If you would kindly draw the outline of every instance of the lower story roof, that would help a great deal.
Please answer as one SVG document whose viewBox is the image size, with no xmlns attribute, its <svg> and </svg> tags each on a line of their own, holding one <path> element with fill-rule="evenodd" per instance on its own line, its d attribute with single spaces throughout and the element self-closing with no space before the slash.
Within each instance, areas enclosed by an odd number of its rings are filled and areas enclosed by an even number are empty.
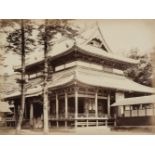
<svg viewBox="0 0 155 155">
<path fill-rule="evenodd" d="M 129 91 L 145 93 L 155 93 L 155 89 L 153 88 L 142 85 L 131 80 L 124 76 L 110 73 L 98 71 L 94 69 L 90 69 L 85 67 L 78 67 L 74 70 L 70 69 L 71 70 L 66 71 L 62 74 L 61 72 L 54 75 L 53 77 L 53 81 L 49 83 L 49 88 L 51 88 L 63 85 L 76 81 L 81 83 L 84 84 L 92 86 L 107 88 L 112 89 L 124 91 Z"/>
<path fill-rule="evenodd" d="M 26 94 L 25 92 L 26 97 L 28 97 L 37 96 L 42 94 L 42 89 L 41 85 L 37 85 L 33 88 L 31 88 L 27 89 Z M 4 98 L 7 99 L 7 98 L 18 97 L 21 95 L 21 92 L 18 90 L 14 92 L 6 95 L 5 96 Z"/>
<path fill-rule="evenodd" d="M 137 97 L 127 98 L 121 99 L 116 102 L 113 104 L 112 103 L 113 108 L 115 106 L 130 105 L 143 104 L 145 104 L 151 103 L 155 104 L 155 95 L 147 95 L 149 96 L 145 96 Z"/>
<path fill-rule="evenodd" d="M 155 93 L 155 89 L 153 88 L 142 85 L 131 80 L 124 76 L 120 75 L 101 71 L 97 71 L 97 70 L 84 67 L 75 67 L 67 70 L 61 71 L 53 74 L 52 79 L 52 80 L 48 82 L 48 87 L 49 89 L 53 89 L 58 87 L 62 87 L 65 85 L 69 84 L 73 84 L 76 82 L 78 82 L 87 85 L 96 87 L 100 87 L 104 88 L 117 90 L 127 92 L 133 92 L 148 93 L 152 94 Z M 38 84 L 35 84 L 35 87 L 27 89 L 26 94 L 27 97 L 36 96 L 42 94 L 42 87 L 39 82 Z M 19 91 L 5 96 L 5 98 L 13 97 L 16 96 L 18 96 L 22 93 Z"/>
</svg>

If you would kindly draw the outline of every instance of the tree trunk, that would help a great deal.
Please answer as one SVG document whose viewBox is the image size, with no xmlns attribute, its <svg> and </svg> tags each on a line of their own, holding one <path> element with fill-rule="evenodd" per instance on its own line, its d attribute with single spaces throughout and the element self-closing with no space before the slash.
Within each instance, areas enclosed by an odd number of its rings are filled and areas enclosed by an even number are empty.
<svg viewBox="0 0 155 155">
<path fill-rule="evenodd" d="M 21 23 L 21 69 L 22 67 L 21 76 L 21 103 L 19 117 L 16 129 L 17 134 L 21 129 L 23 118 L 25 107 L 25 38 L 24 25 L 24 21 L 22 18 Z"/>
<path fill-rule="evenodd" d="M 43 95 L 43 106 L 44 122 L 44 133 L 47 134 L 48 134 L 49 130 L 48 121 L 48 90 L 47 86 L 48 72 L 48 59 L 47 55 L 48 51 L 47 34 L 47 20 L 45 20 L 45 32 L 44 36 L 45 34 L 44 39 L 44 80 Z"/>
</svg>

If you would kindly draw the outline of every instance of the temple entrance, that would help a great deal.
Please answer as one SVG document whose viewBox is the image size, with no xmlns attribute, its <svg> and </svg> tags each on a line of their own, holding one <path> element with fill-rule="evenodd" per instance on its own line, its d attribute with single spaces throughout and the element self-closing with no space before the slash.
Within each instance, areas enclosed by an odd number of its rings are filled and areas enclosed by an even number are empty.
<svg viewBox="0 0 155 155">
<path fill-rule="evenodd" d="M 41 102 L 36 102 L 33 104 L 34 108 L 33 106 L 34 118 L 34 128 L 42 128 L 43 126 L 43 120 L 42 122 L 43 116 L 43 106 Z"/>
<path fill-rule="evenodd" d="M 40 103 L 37 102 L 33 104 L 34 108 L 34 118 L 41 118 L 41 117 L 43 113 L 43 105 Z"/>
</svg>

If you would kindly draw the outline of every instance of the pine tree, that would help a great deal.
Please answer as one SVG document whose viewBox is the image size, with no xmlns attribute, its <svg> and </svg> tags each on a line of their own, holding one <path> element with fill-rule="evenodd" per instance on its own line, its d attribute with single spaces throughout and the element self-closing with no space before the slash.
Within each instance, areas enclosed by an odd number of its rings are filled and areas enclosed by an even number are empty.
<svg viewBox="0 0 155 155">
<path fill-rule="evenodd" d="M 19 133 L 21 129 L 25 107 L 25 93 L 26 91 L 25 86 L 26 82 L 25 77 L 25 67 L 26 63 L 25 62 L 26 58 L 26 54 L 32 51 L 32 46 L 35 46 L 35 42 L 33 38 L 32 37 L 33 27 L 32 20 L 26 20 L 23 19 L 19 20 L 1 20 L 1 25 L 4 30 L 5 30 L 6 27 L 9 27 L 13 29 L 11 32 L 7 32 L 7 39 L 6 39 L 8 44 L 9 45 L 5 46 L 7 52 L 15 52 L 15 53 L 20 55 L 21 57 L 21 69 L 20 71 L 21 75 L 21 79 L 19 79 L 16 81 L 20 84 L 21 88 L 21 101 L 19 117 L 16 129 L 16 132 Z"/>
<path fill-rule="evenodd" d="M 61 34 L 66 36 L 70 38 L 72 38 L 76 35 L 77 31 L 72 29 L 69 25 L 68 22 L 68 20 L 51 20 L 45 19 L 43 24 L 40 25 L 39 30 L 38 39 L 39 37 L 39 44 L 43 45 L 44 47 L 44 77 L 43 94 L 43 106 L 44 124 L 44 132 L 46 135 L 49 131 L 48 122 L 48 105 L 49 107 L 48 98 L 48 90 L 47 86 L 48 80 L 48 56 L 49 48 L 52 49 L 52 46 L 56 43 L 53 40 L 55 36 L 57 33 L 61 33 Z"/>
</svg>

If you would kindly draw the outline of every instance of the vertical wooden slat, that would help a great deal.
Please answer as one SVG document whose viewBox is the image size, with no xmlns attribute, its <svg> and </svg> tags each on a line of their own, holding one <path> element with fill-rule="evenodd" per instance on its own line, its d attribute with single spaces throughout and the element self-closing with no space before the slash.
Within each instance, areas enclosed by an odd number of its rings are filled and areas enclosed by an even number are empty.
<svg viewBox="0 0 155 155">
<path fill-rule="evenodd" d="M 33 103 L 30 103 L 30 125 L 33 126 L 33 120 L 34 114 Z"/>
<path fill-rule="evenodd" d="M 56 92 L 56 116 L 57 122 L 56 120 L 57 126 L 58 128 L 58 121 L 59 116 L 59 112 L 58 108 L 59 110 L 59 105 L 58 94 Z"/>
<path fill-rule="evenodd" d="M 79 89 L 75 88 L 75 127 L 77 127 L 77 123 L 78 113 L 78 90 Z"/>
<path fill-rule="evenodd" d="M 56 92 L 56 117 L 58 120 L 58 114 L 59 110 L 57 109 L 59 109 L 58 104 L 59 100 L 58 102 L 58 94 Z"/>
<path fill-rule="evenodd" d="M 96 91 L 95 94 L 95 117 L 98 118 L 98 91 Z"/>
<path fill-rule="evenodd" d="M 66 91 L 65 93 L 65 118 L 67 119 L 68 117 L 68 95 Z M 67 120 L 65 122 L 65 127 L 67 127 Z"/>
<path fill-rule="evenodd" d="M 110 117 L 110 94 L 108 92 L 107 105 L 107 109 L 108 117 Z"/>
<path fill-rule="evenodd" d="M 68 95 L 66 91 L 65 94 L 65 118 L 68 118 Z"/>
</svg>

